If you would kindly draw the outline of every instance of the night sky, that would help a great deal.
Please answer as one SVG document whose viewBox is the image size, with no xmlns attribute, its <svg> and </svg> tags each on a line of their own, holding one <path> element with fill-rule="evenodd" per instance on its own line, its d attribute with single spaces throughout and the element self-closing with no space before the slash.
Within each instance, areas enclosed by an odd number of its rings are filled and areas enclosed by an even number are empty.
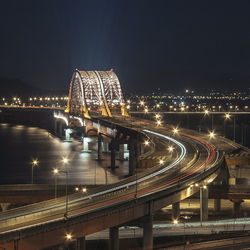
<svg viewBox="0 0 250 250">
<path fill-rule="evenodd" d="M 196 88 L 215 87 L 219 89 L 232 88 L 250 88 L 250 1 L 246 0 L 232 1 L 216 0 L 181 1 L 175 0 L 149 0 L 114 0 L 108 1 L 102 0 L 78 1 L 71 0 L 14 1 L 1 1 L 0 14 L 1 37 L 0 42 L 0 77 L 17 78 L 44 89 L 53 89 L 67 92 L 72 74 L 75 68 L 83 70 L 107 70 L 114 68 L 126 92 L 140 93 L 153 91 L 160 87 L 162 91 L 189 88 Z"/>
</svg>

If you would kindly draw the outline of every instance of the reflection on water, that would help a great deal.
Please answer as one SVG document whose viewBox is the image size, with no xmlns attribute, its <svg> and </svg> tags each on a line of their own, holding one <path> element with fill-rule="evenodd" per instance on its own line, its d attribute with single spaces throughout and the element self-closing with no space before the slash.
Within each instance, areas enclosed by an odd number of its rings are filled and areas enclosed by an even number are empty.
<svg viewBox="0 0 250 250">
<path fill-rule="evenodd" d="M 31 183 L 32 164 L 32 159 L 39 159 L 39 166 L 34 167 L 34 183 L 54 184 L 54 176 L 52 172 L 53 168 L 58 168 L 67 169 L 69 173 L 69 184 L 83 185 L 112 183 L 118 180 L 122 176 L 128 174 L 128 162 L 117 162 L 118 167 L 114 175 L 106 167 L 110 165 L 109 155 L 106 155 L 104 160 L 100 162 L 96 161 L 96 152 L 91 153 L 82 153 L 80 143 L 74 143 L 64 142 L 48 133 L 46 130 L 34 127 L 28 127 L 20 125 L 0 124 L 0 167 L 1 171 L 0 180 L 0 184 L 23 183 Z M 61 184 L 65 182 L 65 176 L 61 173 L 57 178 L 57 182 Z M 71 160 L 68 165 L 63 166 L 62 158 L 66 156 Z"/>
</svg>

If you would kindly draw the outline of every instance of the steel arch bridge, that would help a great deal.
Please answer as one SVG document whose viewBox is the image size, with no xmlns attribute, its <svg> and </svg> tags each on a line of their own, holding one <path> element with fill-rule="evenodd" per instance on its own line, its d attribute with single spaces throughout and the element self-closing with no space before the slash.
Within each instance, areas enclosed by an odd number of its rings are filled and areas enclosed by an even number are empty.
<svg viewBox="0 0 250 250">
<path fill-rule="evenodd" d="M 71 114 L 71 115 L 80 117 L 91 118 L 91 112 L 99 113 L 105 116 L 112 117 L 112 114 L 118 114 L 124 116 L 128 116 L 128 112 L 126 111 L 124 99 L 120 83 L 117 76 L 112 69 L 109 71 L 81 71 L 76 69 L 72 77 L 70 86 L 69 95 L 67 106 L 65 112 Z"/>
</svg>

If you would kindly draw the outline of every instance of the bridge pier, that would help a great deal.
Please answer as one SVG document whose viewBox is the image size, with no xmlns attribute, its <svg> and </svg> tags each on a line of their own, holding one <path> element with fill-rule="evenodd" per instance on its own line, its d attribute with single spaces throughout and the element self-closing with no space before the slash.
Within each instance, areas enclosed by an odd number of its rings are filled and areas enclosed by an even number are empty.
<svg viewBox="0 0 250 250">
<path fill-rule="evenodd" d="M 102 152 L 103 154 L 102 149 L 103 151 L 102 146 L 102 142 L 103 140 L 101 135 L 99 132 L 98 137 L 98 159 L 99 161 L 103 160 L 103 157 Z"/>
<path fill-rule="evenodd" d="M 8 210 L 8 207 L 12 204 L 8 203 L 2 203 L 0 204 L 1 206 L 2 212 L 4 212 Z"/>
<path fill-rule="evenodd" d="M 153 230 L 152 215 L 149 215 L 143 218 L 143 250 L 152 250 L 153 248 Z"/>
<path fill-rule="evenodd" d="M 200 190 L 200 220 L 201 222 L 209 220 L 208 219 L 208 188 L 206 187 L 201 187 Z"/>
<path fill-rule="evenodd" d="M 108 153 L 109 151 L 109 142 L 107 141 L 103 141 L 103 152 Z"/>
<path fill-rule="evenodd" d="M 115 140 L 116 139 L 112 138 L 111 143 L 111 171 L 115 171 Z"/>
<path fill-rule="evenodd" d="M 233 204 L 233 213 L 234 217 L 238 218 L 239 216 L 240 218 L 241 212 L 241 203 L 244 201 L 242 200 L 232 200 Z"/>
<path fill-rule="evenodd" d="M 89 148 L 88 139 L 88 138 L 83 135 L 82 138 L 82 142 L 83 148 L 82 146 L 82 151 L 86 152 L 90 152 Z"/>
<path fill-rule="evenodd" d="M 172 220 L 179 220 L 180 214 L 180 202 L 175 202 L 177 203 L 173 203 L 172 206 Z"/>
<path fill-rule="evenodd" d="M 136 169 L 139 165 L 139 150 L 140 144 L 134 139 L 130 139 L 129 144 L 129 174 L 130 176 L 135 174 Z"/>
<path fill-rule="evenodd" d="M 124 144 L 119 144 L 119 160 L 124 160 L 125 159 L 124 156 Z"/>
<path fill-rule="evenodd" d="M 109 229 L 109 250 L 119 250 L 119 227 L 113 227 Z"/>
<path fill-rule="evenodd" d="M 75 250 L 86 250 L 86 244 L 85 237 L 80 237 L 82 238 L 77 238 L 75 244 Z"/>
<path fill-rule="evenodd" d="M 214 199 L 214 209 L 216 212 L 220 212 L 221 208 L 221 199 Z"/>
</svg>

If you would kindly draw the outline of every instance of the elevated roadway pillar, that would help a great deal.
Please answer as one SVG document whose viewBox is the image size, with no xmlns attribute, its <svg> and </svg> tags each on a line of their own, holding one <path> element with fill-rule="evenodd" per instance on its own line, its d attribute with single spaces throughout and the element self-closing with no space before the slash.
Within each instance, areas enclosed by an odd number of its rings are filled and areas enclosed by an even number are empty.
<svg viewBox="0 0 250 250">
<path fill-rule="evenodd" d="M 111 141 L 111 171 L 115 171 L 115 140 L 114 137 Z"/>
<path fill-rule="evenodd" d="M 103 152 L 107 153 L 108 151 L 109 153 L 109 142 L 107 141 L 103 141 Z"/>
<path fill-rule="evenodd" d="M 208 188 L 206 187 L 201 187 L 200 190 L 200 220 L 201 222 L 209 220 L 208 219 Z"/>
<path fill-rule="evenodd" d="M 220 212 L 221 208 L 221 199 L 214 199 L 214 209 L 216 212 Z"/>
<path fill-rule="evenodd" d="M 172 206 L 172 220 L 179 220 L 180 216 L 180 202 L 175 202 L 177 203 L 173 203 Z"/>
<path fill-rule="evenodd" d="M 149 215 L 143 218 L 143 250 L 152 250 L 153 248 L 153 230 L 152 215 Z"/>
<path fill-rule="evenodd" d="M 77 238 L 75 244 L 75 250 L 86 250 L 86 244 L 85 237 L 80 237 L 82 238 Z"/>
<path fill-rule="evenodd" d="M 102 149 L 102 142 L 103 140 L 101 135 L 99 132 L 98 139 L 98 159 L 99 161 L 103 159 L 103 157 L 102 152 L 103 154 Z"/>
<path fill-rule="evenodd" d="M 241 216 L 241 203 L 244 201 L 242 200 L 232 200 L 233 204 L 233 214 L 235 218 L 237 218 Z"/>
<path fill-rule="evenodd" d="M 140 145 L 137 140 L 133 139 L 130 139 L 129 144 L 129 175 L 134 175 L 135 173 L 136 168 L 139 166 L 139 153 Z"/>
<path fill-rule="evenodd" d="M 120 160 L 124 160 L 124 144 L 119 144 L 119 158 Z"/>
<path fill-rule="evenodd" d="M 109 229 L 109 250 L 119 250 L 119 227 L 113 227 Z"/>
</svg>

